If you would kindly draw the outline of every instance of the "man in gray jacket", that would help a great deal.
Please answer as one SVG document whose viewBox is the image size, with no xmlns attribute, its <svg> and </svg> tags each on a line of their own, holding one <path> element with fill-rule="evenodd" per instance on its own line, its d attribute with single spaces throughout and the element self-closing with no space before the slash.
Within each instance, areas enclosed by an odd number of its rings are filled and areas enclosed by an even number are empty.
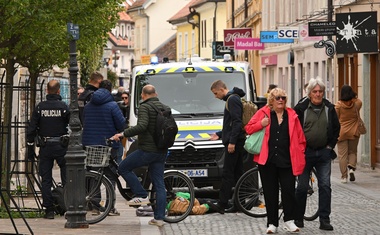
<svg viewBox="0 0 380 235">
<path fill-rule="evenodd" d="M 133 170 L 143 166 L 148 166 L 150 178 L 156 191 L 156 205 L 154 211 L 154 219 L 149 221 L 149 225 L 155 225 L 160 227 L 164 225 L 163 219 L 165 215 L 166 199 L 166 194 L 164 182 L 164 173 L 165 161 L 168 149 L 159 149 L 156 145 L 153 134 L 156 128 L 156 119 L 157 113 L 153 107 L 149 104 L 155 105 L 158 109 L 165 108 L 170 108 L 161 103 L 157 97 L 156 91 L 154 85 L 144 85 L 141 95 L 142 101 L 139 108 L 137 125 L 129 128 L 125 129 L 123 133 L 116 134 L 111 138 L 117 141 L 122 137 L 130 137 L 138 135 L 138 148 L 124 159 L 120 164 L 118 170 L 119 174 L 125 179 L 135 196 L 127 203 L 130 205 L 145 205 L 149 203 L 148 194 L 139 181 Z"/>
</svg>

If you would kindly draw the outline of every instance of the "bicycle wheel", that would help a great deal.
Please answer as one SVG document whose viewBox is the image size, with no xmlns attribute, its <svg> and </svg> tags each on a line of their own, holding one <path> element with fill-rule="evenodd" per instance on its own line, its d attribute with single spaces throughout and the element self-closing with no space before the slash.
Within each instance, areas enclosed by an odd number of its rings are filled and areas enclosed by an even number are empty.
<svg viewBox="0 0 380 235">
<path fill-rule="evenodd" d="M 238 181 L 235 187 L 235 204 L 238 208 L 240 210 L 244 213 L 249 216 L 256 217 L 266 217 L 266 209 L 263 191 L 260 179 L 259 178 L 259 172 L 257 166 L 248 171 L 243 174 Z"/>
<path fill-rule="evenodd" d="M 85 175 L 86 193 L 86 209 L 87 207 L 86 221 L 90 224 L 94 224 L 99 222 L 106 218 L 111 209 L 114 207 L 115 199 L 116 199 L 114 190 L 112 184 L 108 178 L 103 175 L 103 177 L 100 173 L 93 171 L 87 171 Z"/>
<path fill-rule="evenodd" d="M 318 186 L 316 174 L 315 169 L 313 168 L 310 175 L 309 186 L 307 193 L 307 197 L 306 206 L 304 217 L 305 220 L 310 221 L 315 220 L 318 216 L 318 197 L 319 199 L 318 190 Z"/>
<path fill-rule="evenodd" d="M 168 204 L 173 202 L 177 198 L 176 193 L 188 193 L 189 196 L 189 200 L 185 200 L 182 202 L 186 203 L 181 207 L 181 211 L 174 211 L 170 209 L 166 208 L 166 211 L 164 221 L 170 223 L 176 223 L 181 221 L 185 219 L 191 212 L 194 204 L 195 198 L 194 187 L 193 183 L 189 177 L 183 173 L 179 171 L 175 170 L 168 170 L 164 172 L 164 180 L 166 191 L 166 203 Z M 155 193 L 154 188 L 151 192 L 151 200 L 153 209 L 155 206 Z M 151 187 L 152 190 L 152 184 Z"/>
</svg>

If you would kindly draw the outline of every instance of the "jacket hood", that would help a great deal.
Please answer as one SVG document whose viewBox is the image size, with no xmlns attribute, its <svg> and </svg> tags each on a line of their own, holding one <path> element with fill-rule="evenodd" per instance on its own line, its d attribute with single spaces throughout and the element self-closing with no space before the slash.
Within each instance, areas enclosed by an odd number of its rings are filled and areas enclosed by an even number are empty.
<svg viewBox="0 0 380 235">
<path fill-rule="evenodd" d="M 95 104 L 96 105 L 101 105 L 110 102 L 114 101 L 114 99 L 112 95 L 108 90 L 104 88 L 101 88 L 99 89 L 93 93 L 93 95 L 91 99 L 91 103 Z"/>
<path fill-rule="evenodd" d="M 247 94 L 244 92 L 245 91 L 237 87 L 234 87 L 232 90 L 227 93 L 227 97 L 228 96 L 232 94 L 235 94 L 240 96 L 238 97 L 243 97 Z"/>
</svg>

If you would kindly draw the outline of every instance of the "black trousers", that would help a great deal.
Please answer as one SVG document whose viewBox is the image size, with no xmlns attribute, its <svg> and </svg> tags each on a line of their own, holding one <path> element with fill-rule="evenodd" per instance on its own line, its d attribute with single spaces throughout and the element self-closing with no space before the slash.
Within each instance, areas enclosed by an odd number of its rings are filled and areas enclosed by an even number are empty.
<svg viewBox="0 0 380 235">
<path fill-rule="evenodd" d="M 270 162 L 265 165 L 258 165 L 263 189 L 267 213 L 267 225 L 272 224 L 278 228 L 279 222 L 279 190 L 281 186 L 281 197 L 284 216 L 283 218 L 285 222 L 290 220 L 294 220 L 296 203 L 295 196 L 295 177 L 292 172 L 292 168 L 280 168 Z"/>
<path fill-rule="evenodd" d="M 225 156 L 223 168 L 222 179 L 222 185 L 219 194 L 220 203 L 226 208 L 228 204 L 228 200 L 232 197 L 232 189 L 235 185 L 238 180 L 244 172 L 243 161 L 244 157 L 247 153 L 243 147 L 243 143 L 237 143 L 235 147 L 235 153 L 228 153 L 228 146 L 225 147 Z"/>
<path fill-rule="evenodd" d="M 67 148 L 62 146 L 59 142 L 47 142 L 45 146 L 40 147 L 39 156 L 39 174 L 42 180 L 41 183 L 42 189 L 41 189 L 43 204 L 42 204 L 45 208 L 49 208 L 53 206 L 54 201 L 51 190 L 52 186 L 53 177 L 52 170 L 54 165 L 54 161 L 56 161 L 60 168 L 61 182 L 63 186 L 66 184 L 66 162 L 64 158 L 66 154 Z"/>
</svg>

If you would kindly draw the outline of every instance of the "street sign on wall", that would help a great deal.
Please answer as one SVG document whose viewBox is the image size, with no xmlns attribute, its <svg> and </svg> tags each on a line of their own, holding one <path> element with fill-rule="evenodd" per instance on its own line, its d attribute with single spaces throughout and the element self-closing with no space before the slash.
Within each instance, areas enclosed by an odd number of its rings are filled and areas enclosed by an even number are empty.
<svg viewBox="0 0 380 235">
<path fill-rule="evenodd" d="M 323 21 L 319 21 L 321 22 L 309 22 L 308 25 L 309 36 L 332 36 L 336 34 L 336 22 L 333 21 L 329 22 Z"/>
<path fill-rule="evenodd" d="M 252 29 L 250 28 L 234 28 L 232 29 L 224 29 L 224 46 L 234 47 L 234 44 L 235 38 L 252 38 Z"/>
<path fill-rule="evenodd" d="M 344 13 L 336 14 L 337 31 L 336 38 L 336 46 L 338 54 L 359 53 L 366 52 L 378 52 L 377 31 L 377 11 L 371 12 L 356 12 Z"/>
</svg>

